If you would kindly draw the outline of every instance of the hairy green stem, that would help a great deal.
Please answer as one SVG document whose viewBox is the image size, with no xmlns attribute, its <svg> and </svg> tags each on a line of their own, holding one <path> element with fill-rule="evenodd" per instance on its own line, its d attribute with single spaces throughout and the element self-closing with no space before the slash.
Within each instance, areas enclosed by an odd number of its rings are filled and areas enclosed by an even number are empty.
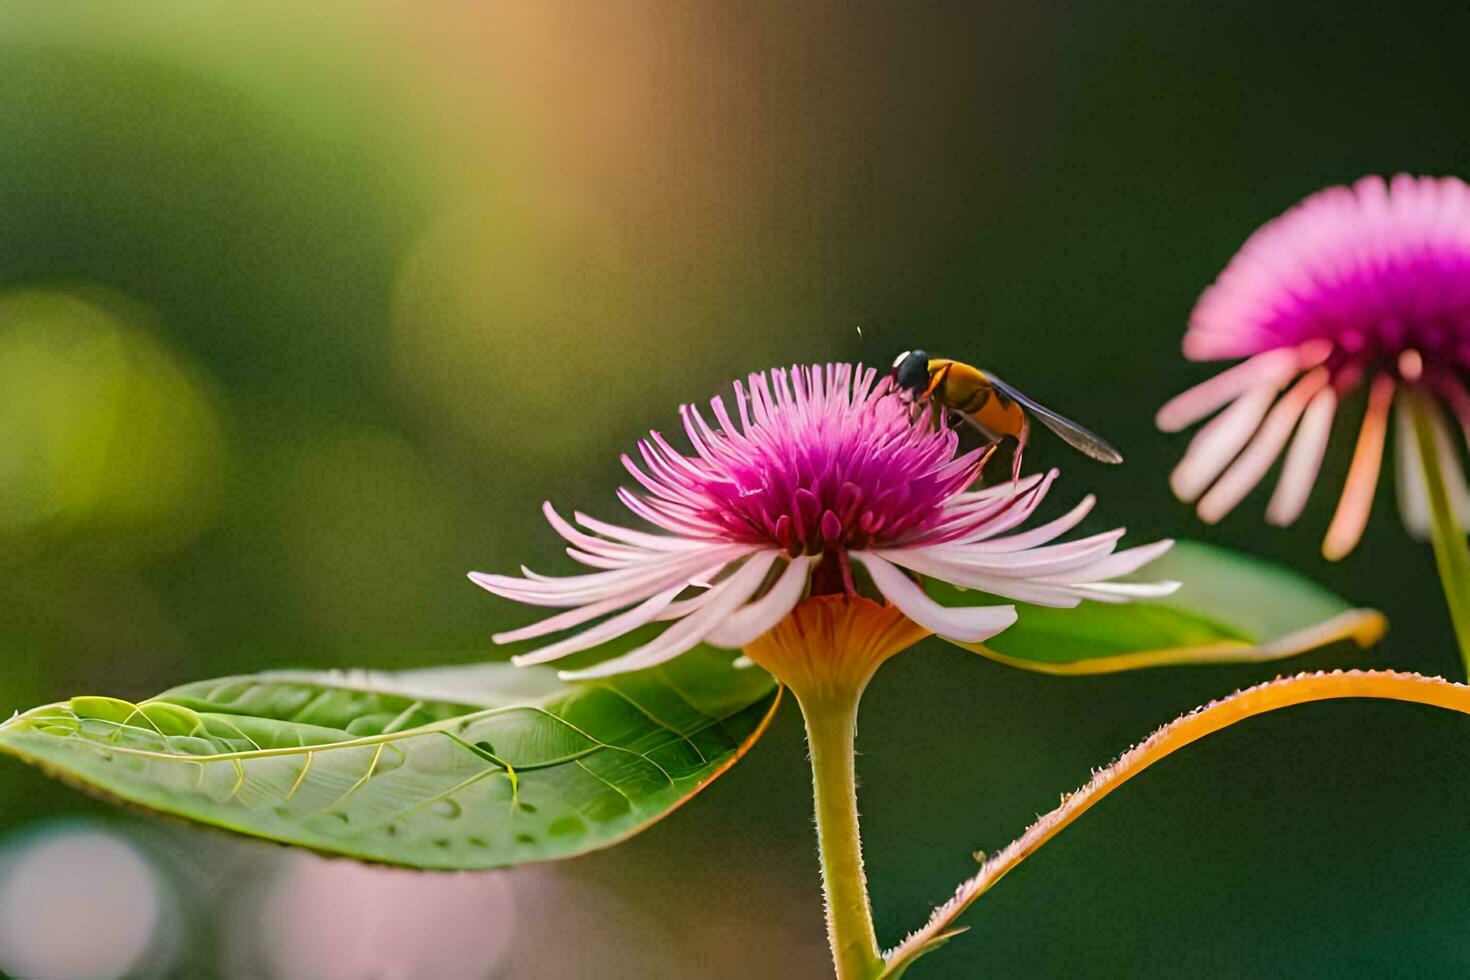
<svg viewBox="0 0 1470 980">
<path fill-rule="evenodd" d="M 1452 624 L 1462 661 L 1470 678 L 1470 552 L 1467 548 L 1465 529 L 1460 526 L 1454 503 L 1450 499 L 1441 464 L 1431 406 L 1427 402 L 1427 396 L 1417 391 L 1407 393 L 1407 404 L 1411 414 L 1420 463 L 1426 487 L 1432 522 L 1431 538 L 1438 572 L 1449 609 Z"/>
<path fill-rule="evenodd" d="M 878 976 L 884 966 L 873 925 L 862 858 L 856 797 L 854 745 L 859 692 L 829 692 L 820 697 L 800 699 L 806 726 L 813 774 L 814 795 L 829 941 L 838 980 L 861 980 Z"/>
</svg>

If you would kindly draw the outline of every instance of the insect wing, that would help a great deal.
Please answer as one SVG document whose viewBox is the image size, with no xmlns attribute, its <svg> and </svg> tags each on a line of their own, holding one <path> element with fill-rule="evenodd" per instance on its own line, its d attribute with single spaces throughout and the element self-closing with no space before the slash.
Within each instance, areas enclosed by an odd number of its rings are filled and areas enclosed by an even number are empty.
<svg viewBox="0 0 1470 980">
<path fill-rule="evenodd" d="M 947 413 L 958 419 L 980 434 L 988 443 L 997 444 L 1001 441 L 1001 436 L 994 432 L 972 416 L 965 413 L 956 411 Z"/>
<path fill-rule="evenodd" d="M 1070 445 L 1092 458 L 1107 463 L 1121 463 L 1123 459 L 1120 453 L 1104 439 L 1069 419 L 1039 404 L 987 371 L 985 376 L 996 389 L 1031 412 L 1047 427 Z"/>
</svg>

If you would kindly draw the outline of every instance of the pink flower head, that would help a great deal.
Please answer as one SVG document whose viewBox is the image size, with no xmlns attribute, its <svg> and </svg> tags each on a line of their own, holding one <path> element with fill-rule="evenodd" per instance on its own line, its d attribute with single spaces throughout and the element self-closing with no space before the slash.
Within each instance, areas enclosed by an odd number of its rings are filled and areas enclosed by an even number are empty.
<svg viewBox="0 0 1470 980">
<path fill-rule="evenodd" d="M 1255 232 L 1196 303 L 1182 347 L 1191 360 L 1248 359 L 1171 400 L 1158 412 L 1157 423 L 1164 431 L 1178 431 L 1223 408 L 1194 438 L 1171 478 L 1172 489 L 1208 522 L 1218 522 L 1258 484 L 1283 450 L 1287 453 L 1266 513 L 1269 522 L 1286 527 L 1300 516 L 1317 477 L 1339 401 L 1366 382 L 1367 408 L 1337 510 L 1322 547 L 1330 560 L 1346 556 L 1361 538 L 1374 497 L 1394 393 L 1412 387 L 1447 402 L 1470 435 L 1470 399 L 1462 382 L 1470 366 L 1470 187 L 1457 178 L 1417 178 L 1401 174 L 1388 183 L 1377 176 L 1318 192 Z M 1429 509 L 1406 411 L 1397 412 L 1401 512 L 1412 533 L 1428 535 Z M 1438 454 L 1457 507 L 1465 508 L 1464 476 L 1441 412 L 1434 409 Z"/>
<path fill-rule="evenodd" d="M 946 607 L 932 600 L 920 585 L 923 575 L 1033 604 L 1069 607 L 1084 599 L 1112 602 L 1170 592 L 1175 585 L 1107 582 L 1135 570 L 1168 548 L 1168 541 L 1116 552 L 1120 529 L 1064 544 L 1048 544 L 1080 521 L 1094 503 L 1089 495 L 1068 514 L 1030 530 L 1016 531 L 1042 500 L 1057 472 L 972 491 L 987 453 L 977 450 L 960 454 L 956 432 L 911 419 L 909 406 L 875 370 L 832 363 L 753 374 L 734 386 L 734 417 L 721 397 L 711 400 L 712 426 L 695 406 L 680 409 L 692 457 L 653 431 L 623 462 L 643 491 L 618 490 L 622 504 L 661 533 L 624 527 L 577 513 L 569 523 L 548 502 L 543 511 L 574 559 L 598 571 L 556 579 L 524 570 L 524 577 L 471 573 L 472 580 L 494 594 L 524 603 L 566 610 L 530 626 L 495 636 L 500 644 L 572 630 L 569 636 L 515 659 L 520 665 L 546 662 L 599 645 L 643 625 L 666 620 L 671 626 L 633 651 L 567 677 L 600 676 L 659 664 L 701 643 L 741 649 L 774 628 L 808 595 L 860 594 L 880 597 L 922 629 L 963 642 L 981 642 L 1015 622 L 1013 605 Z"/>
</svg>

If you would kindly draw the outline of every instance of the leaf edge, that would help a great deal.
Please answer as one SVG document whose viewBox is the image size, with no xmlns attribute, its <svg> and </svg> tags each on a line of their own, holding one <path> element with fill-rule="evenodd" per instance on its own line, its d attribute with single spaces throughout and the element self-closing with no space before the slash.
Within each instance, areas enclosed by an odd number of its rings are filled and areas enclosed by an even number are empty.
<svg viewBox="0 0 1470 980">
<path fill-rule="evenodd" d="M 118 794 L 85 778 L 75 771 L 54 761 L 19 749 L 12 743 L 0 741 L 0 756 L 8 756 L 75 791 L 126 810 L 190 827 L 262 844 L 305 851 L 329 859 L 353 861 L 365 865 L 404 869 L 422 873 L 453 874 L 548 864 L 569 860 L 621 844 L 647 830 L 687 804 L 744 757 L 770 727 L 784 698 L 785 686 L 773 681 L 769 706 L 751 733 L 737 745 L 730 757 L 665 810 L 611 838 L 598 841 L 557 856 L 503 864 L 472 867 L 438 867 L 391 861 L 279 839 L 226 823 L 162 809 Z M 18 720 L 47 709 L 70 705 L 70 700 L 39 705 L 24 712 L 17 712 L 0 724 L 0 732 Z M 140 707 L 164 696 L 159 695 L 134 705 Z"/>
</svg>

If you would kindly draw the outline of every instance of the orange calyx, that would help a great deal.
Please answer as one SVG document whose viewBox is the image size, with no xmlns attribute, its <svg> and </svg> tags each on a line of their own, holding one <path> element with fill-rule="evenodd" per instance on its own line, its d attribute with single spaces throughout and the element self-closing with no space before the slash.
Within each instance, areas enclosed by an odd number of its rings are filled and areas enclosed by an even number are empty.
<svg viewBox="0 0 1470 980">
<path fill-rule="evenodd" d="M 780 623 L 744 648 L 744 655 L 785 684 L 802 701 L 836 695 L 851 697 L 863 690 L 877 668 L 886 660 L 932 634 L 911 621 L 893 606 L 878 603 L 859 595 L 829 594 L 812 596 L 799 603 Z"/>
</svg>

